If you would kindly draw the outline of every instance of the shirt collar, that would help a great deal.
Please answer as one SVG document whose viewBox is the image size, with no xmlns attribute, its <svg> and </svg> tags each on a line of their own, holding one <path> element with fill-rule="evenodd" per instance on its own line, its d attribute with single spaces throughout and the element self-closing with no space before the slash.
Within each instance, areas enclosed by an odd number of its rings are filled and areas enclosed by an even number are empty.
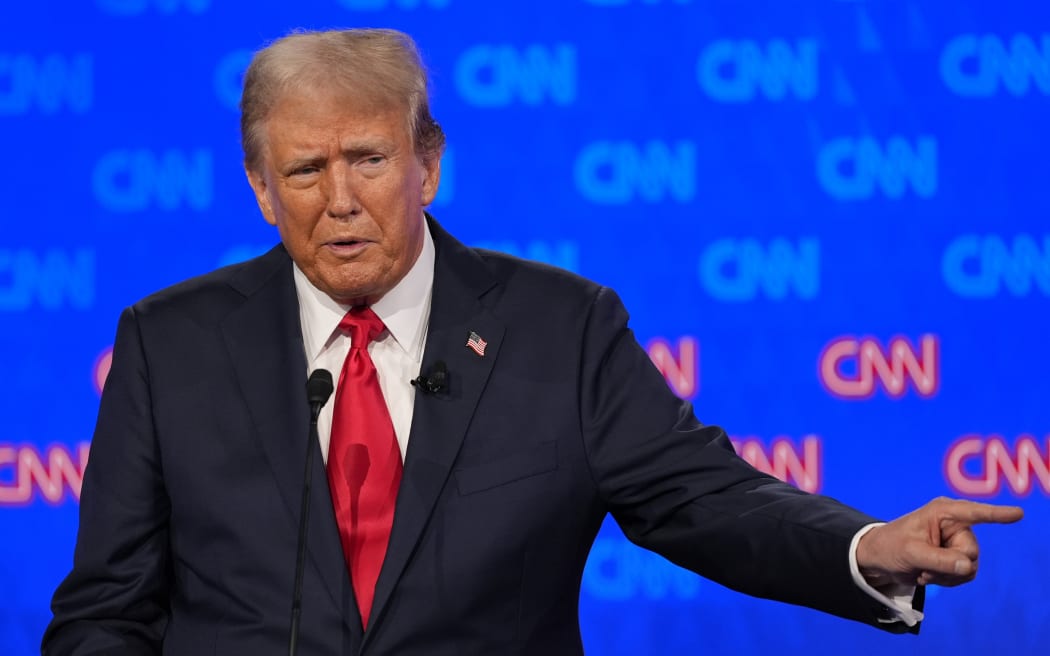
<svg viewBox="0 0 1050 656">
<path fill-rule="evenodd" d="M 396 342 L 412 357 L 419 361 L 425 339 L 433 286 L 435 249 L 428 225 L 424 223 L 422 252 L 402 280 L 371 306 Z M 293 264 L 293 276 L 300 307 L 300 318 L 307 359 L 310 363 L 329 346 L 341 320 L 350 307 L 336 302 L 312 284 L 298 266 Z"/>
</svg>

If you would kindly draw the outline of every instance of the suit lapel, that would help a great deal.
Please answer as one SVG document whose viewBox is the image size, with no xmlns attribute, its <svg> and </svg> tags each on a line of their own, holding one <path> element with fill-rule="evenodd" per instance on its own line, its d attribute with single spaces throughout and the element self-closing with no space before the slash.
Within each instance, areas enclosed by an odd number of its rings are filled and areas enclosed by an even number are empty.
<svg viewBox="0 0 1050 656">
<path fill-rule="evenodd" d="M 279 247 L 250 263 L 231 284 L 246 296 L 244 302 L 222 321 L 222 331 L 246 405 L 251 416 L 259 444 L 269 464 L 293 526 L 297 526 L 299 520 L 309 413 L 305 395 L 306 365 L 296 293 L 289 259 L 283 248 Z M 323 460 L 315 450 L 311 475 L 312 488 L 308 534 L 308 549 L 311 560 L 351 631 L 361 632 L 360 618 L 350 593 L 348 603 L 349 581 L 331 503 Z M 289 560 L 288 567 L 294 567 L 294 560 Z"/>
<path fill-rule="evenodd" d="M 439 360 L 446 362 L 449 375 L 448 393 L 429 395 L 416 391 L 411 432 L 389 545 L 376 588 L 369 628 L 381 619 L 382 613 L 419 540 L 448 478 L 474 412 L 498 355 L 505 330 L 504 324 L 490 314 L 480 300 L 481 296 L 495 285 L 492 274 L 478 256 L 458 242 L 432 221 L 430 225 L 436 248 L 435 272 L 432 303 L 422 370 L 427 371 Z M 483 357 L 467 346 L 467 338 L 473 331 L 486 342 Z"/>
</svg>

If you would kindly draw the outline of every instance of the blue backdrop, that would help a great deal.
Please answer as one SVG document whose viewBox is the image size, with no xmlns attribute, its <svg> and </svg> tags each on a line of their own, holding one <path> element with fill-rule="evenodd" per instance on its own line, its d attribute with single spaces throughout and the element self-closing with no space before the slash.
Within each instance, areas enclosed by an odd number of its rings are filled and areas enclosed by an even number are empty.
<svg viewBox="0 0 1050 656">
<path fill-rule="evenodd" d="M 794 483 L 892 518 L 939 494 L 1023 504 L 1029 516 L 1020 526 L 984 528 L 980 578 L 960 590 L 932 590 L 921 636 L 895 637 L 808 611 L 733 594 L 635 548 L 609 523 L 596 541 L 582 585 L 581 618 L 588 654 L 1044 654 L 1050 641 L 1050 330 L 1050 199 L 1045 154 L 1050 134 L 1050 5 L 1016 0 L 760 2 L 720 0 L 300 0 L 291 4 L 208 0 L 36 0 L 6 3 L 0 26 L 0 137 L 2 141 L 0 268 L 0 342 L 7 373 L 0 399 L 0 639 L 4 654 L 33 654 L 48 618 L 49 595 L 71 565 L 79 484 L 119 309 L 168 284 L 260 252 L 275 242 L 242 175 L 236 108 L 241 74 L 252 50 L 295 27 L 390 26 L 415 35 L 432 70 L 434 112 L 449 134 L 441 192 L 432 212 L 462 240 L 554 263 L 617 288 L 633 313 L 633 327 L 676 392 L 694 400 L 701 420 L 726 426 L 746 459 Z"/>
</svg>

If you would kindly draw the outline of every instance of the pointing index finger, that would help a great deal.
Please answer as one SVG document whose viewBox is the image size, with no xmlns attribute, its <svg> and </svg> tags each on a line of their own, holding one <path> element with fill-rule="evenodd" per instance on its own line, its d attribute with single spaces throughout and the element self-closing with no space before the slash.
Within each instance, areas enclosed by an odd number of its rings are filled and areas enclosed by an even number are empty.
<svg viewBox="0 0 1050 656">
<path fill-rule="evenodd" d="M 988 523 L 1005 524 L 1017 522 L 1022 518 L 1024 513 L 1022 508 L 1015 506 L 994 505 L 963 500 L 949 500 L 944 513 L 949 517 L 970 524 Z"/>
</svg>

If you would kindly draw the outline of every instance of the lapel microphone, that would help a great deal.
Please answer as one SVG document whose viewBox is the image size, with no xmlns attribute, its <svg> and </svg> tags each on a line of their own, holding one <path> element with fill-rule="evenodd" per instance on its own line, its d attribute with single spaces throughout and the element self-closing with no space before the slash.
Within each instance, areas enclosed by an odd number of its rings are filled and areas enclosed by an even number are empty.
<svg viewBox="0 0 1050 656">
<path fill-rule="evenodd" d="M 425 394 L 437 395 L 448 392 L 448 382 L 449 376 L 446 364 L 443 360 L 438 360 L 432 365 L 428 374 L 420 374 L 417 378 L 410 381 L 411 384 L 419 389 Z"/>
<path fill-rule="evenodd" d="M 289 656 L 296 656 L 301 612 L 301 601 L 311 490 L 311 477 L 314 446 L 319 440 L 317 422 L 321 410 L 332 394 L 334 387 L 331 373 L 324 369 L 317 369 L 311 373 L 306 384 L 307 399 L 310 407 L 310 422 L 306 453 L 300 516 L 291 619 L 289 645 Z"/>
</svg>

